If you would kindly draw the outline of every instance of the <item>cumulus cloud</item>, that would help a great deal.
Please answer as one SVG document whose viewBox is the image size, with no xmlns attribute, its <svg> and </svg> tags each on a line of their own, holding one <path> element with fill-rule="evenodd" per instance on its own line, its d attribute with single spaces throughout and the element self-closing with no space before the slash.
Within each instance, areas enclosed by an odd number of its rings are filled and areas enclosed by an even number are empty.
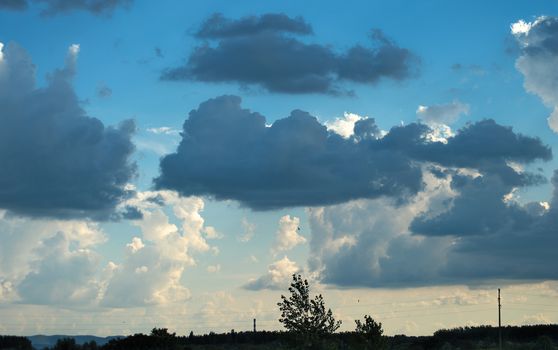
<svg viewBox="0 0 558 350">
<path fill-rule="evenodd" d="M 446 247 L 452 243 L 450 238 L 434 238 L 426 242 L 422 238 L 413 236 L 408 229 L 408 225 L 417 214 L 429 207 L 434 211 L 445 211 L 445 201 L 454 195 L 447 178 L 439 179 L 429 173 L 425 178 L 427 184 L 425 190 L 421 192 L 410 202 L 404 205 L 397 205 L 390 199 L 360 200 L 334 206 L 313 208 L 308 210 L 311 231 L 309 267 L 311 271 L 319 272 L 322 282 L 342 286 L 365 286 L 369 287 L 406 286 L 435 283 L 440 262 L 445 260 Z"/>
<path fill-rule="evenodd" d="M 124 186 L 135 176 L 136 166 L 129 160 L 134 148 L 130 138 L 135 130 L 134 121 L 128 120 L 115 127 L 106 127 L 100 120 L 88 116 L 81 107 L 71 84 L 71 79 L 75 74 L 79 45 L 70 45 L 64 68 L 56 70 L 48 76 L 47 85 L 39 88 L 35 86 L 35 67 L 25 50 L 13 42 L 3 48 L 3 56 L 0 62 L 0 146 L 0 161 L 3 165 L 3 170 L 0 174 L 0 207 L 23 215 L 57 217 L 90 217 L 102 219 L 110 217 L 116 205 L 130 194 Z"/>
<path fill-rule="evenodd" d="M 357 197 L 388 195 L 402 195 L 407 192 L 414 192 L 421 186 L 420 171 L 405 157 L 398 153 L 382 152 L 368 152 L 368 146 L 345 139 L 336 134 L 331 133 L 311 115 L 302 111 L 293 111 L 289 117 L 277 121 L 270 127 L 266 127 L 264 116 L 240 107 L 240 98 L 233 96 L 224 96 L 202 103 L 197 110 L 193 110 L 184 124 L 183 137 L 176 153 L 165 156 L 161 162 L 161 176 L 154 180 L 157 187 L 177 190 L 183 195 L 209 195 L 219 199 L 234 199 L 256 210 L 269 210 L 283 207 L 334 203 Z M 205 159 L 201 163 L 194 159 Z"/>
<path fill-rule="evenodd" d="M 94 302 L 97 297 L 100 287 L 97 277 L 97 268 L 100 258 L 99 254 L 87 249 L 72 249 L 69 238 L 63 233 L 59 232 L 53 237 L 43 241 L 37 253 L 41 258 L 32 263 L 32 270 L 18 285 L 18 294 L 25 303 L 36 304 L 45 304 L 50 305 L 55 304 L 85 304 Z"/>
<path fill-rule="evenodd" d="M 431 105 L 431 106 L 420 105 L 417 109 L 416 113 L 421 120 L 428 124 L 444 124 L 448 125 L 453 123 L 458 120 L 461 115 L 467 115 L 469 112 L 469 105 L 456 100 L 450 103 L 444 104 Z"/>
<path fill-rule="evenodd" d="M 97 269 L 100 256 L 95 252 L 95 248 L 106 241 L 106 236 L 97 225 L 86 221 L 29 219 L 7 215 L 0 214 L 0 270 L 0 282 L 3 286 L 4 294 L 12 300 L 30 304 L 89 304 L 95 301 L 100 287 L 97 274 Z"/>
<path fill-rule="evenodd" d="M 142 242 L 141 238 L 137 237 L 133 237 L 132 242 L 127 244 L 126 246 L 129 248 L 132 253 L 134 253 L 140 250 L 145 247 L 144 243 Z"/>
<path fill-rule="evenodd" d="M 554 132 L 558 132 L 558 69 L 556 69 L 558 61 L 558 17 L 542 16 L 531 22 L 526 22 L 521 20 L 511 25 L 511 31 L 513 35 L 518 42 L 521 54 L 516 61 L 516 67 L 524 76 L 524 86 L 527 91 L 539 96 L 546 105 L 554 110 L 548 118 L 548 125 Z"/>
<path fill-rule="evenodd" d="M 300 268 L 297 266 L 296 262 L 292 261 L 286 256 L 284 258 L 273 263 L 268 266 L 268 271 L 263 275 L 256 279 L 250 281 L 242 287 L 249 290 L 264 290 L 262 289 L 280 290 L 285 289 L 289 284 L 292 278 L 292 275 L 300 272 Z"/>
<path fill-rule="evenodd" d="M 274 246 L 272 249 L 273 254 L 289 250 L 297 246 L 306 242 L 305 238 L 299 234 L 300 228 L 300 219 L 297 217 L 291 217 L 290 215 L 286 215 L 281 217 L 279 221 L 279 226 L 278 230 L 276 234 L 276 241 Z"/>
<path fill-rule="evenodd" d="M 328 45 L 310 44 L 299 40 L 296 36 L 311 34 L 312 28 L 300 17 L 292 18 L 282 14 L 268 14 L 231 20 L 217 13 L 204 22 L 196 34 L 198 38 L 207 39 L 190 54 L 185 65 L 166 69 L 160 77 L 164 80 L 178 81 L 189 80 L 205 82 L 228 82 L 261 87 L 268 91 L 294 94 L 315 93 L 338 94 L 343 92 L 338 85 L 344 81 L 369 84 L 374 84 L 384 78 L 403 80 L 409 78 L 416 70 L 418 60 L 409 50 L 400 47 L 385 37 L 379 29 L 372 32 L 371 39 L 374 45 L 370 47 L 356 45 L 339 54 Z"/>
<path fill-rule="evenodd" d="M 425 189 L 404 205 L 397 205 L 385 199 L 363 200 L 340 205 L 313 209 L 309 211 L 312 231 L 310 269 L 320 273 L 323 282 L 343 286 L 396 287 L 454 283 L 474 285 L 490 282 L 496 279 L 512 281 L 557 279 L 558 275 L 553 267 L 558 263 L 553 247 L 558 243 L 556 236 L 551 233 L 556 231 L 558 222 L 555 218 L 557 198 L 556 194 L 546 211 L 532 211 L 530 203 L 522 205 L 514 201 L 506 201 L 506 194 L 512 191 L 513 185 L 494 173 L 473 173 L 460 169 L 445 169 L 445 176 L 440 176 L 434 171 L 427 172 Z M 554 174 L 553 185 L 558 185 L 558 175 Z"/>
<path fill-rule="evenodd" d="M 117 8 L 121 7 L 128 8 L 133 2 L 133 0 L 0 0 L 0 9 L 21 10 L 27 9 L 30 3 L 37 3 L 42 9 L 40 14 L 48 16 L 66 13 L 76 11 L 82 11 L 91 13 L 97 15 L 111 15 Z"/>
<path fill-rule="evenodd" d="M 442 143 L 432 139 L 432 129 L 422 123 L 393 127 L 388 133 L 381 133 L 371 118 L 355 121 L 353 136 L 344 138 L 335 132 L 331 132 L 313 116 L 300 110 L 293 111 L 289 117 L 277 120 L 268 128 L 264 116 L 240 107 L 240 98 L 233 96 L 223 96 L 203 102 L 198 109 L 192 111 L 183 126 L 182 140 L 175 153 L 165 156 L 160 162 L 161 174 L 154 180 L 156 188 L 177 190 L 182 196 L 210 196 L 219 200 L 233 199 L 255 210 L 270 210 L 287 207 L 329 205 L 362 198 L 392 197 L 403 203 L 423 188 L 421 163 L 436 163 L 443 166 L 473 168 L 497 174 L 508 182 L 517 184 L 540 181 L 539 177 L 528 173 L 518 174 L 507 164 L 511 162 L 527 164 L 539 159 L 548 160 L 552 157 L 551 150 L 538 139 L 517 134 L 510 128 L 499 125 L 490 119 L 465 126 Z"/>
<path fill-rule="evenodd" d="M 465 179 L 456 178 L 451 183 L 460 194 L 453 201 L 451 209 L 439 215 L 433 216 L 426 212 L 430 219 L 419 215 L 409 227 L 413 232 L 426 236 L 450 236 L 458 240 L 452 250 L 453 254 L 447 264 L 447 273 L 464 278 L 472 278 L 535 279 L 556 279 L 558 275 L 553 267 L 558 262 L 552 248 L 558 241 L 552 232 L 556 231 L 558 222 L 556 216 L 558 199 L 556 192 L 558 181 L 558 173 L 555 172 L 552 182 L 556 190 L 548 210 L 536 213 L 532 211 L 529 204 L 522 205 L 514 201 L 506 201 L 504 194 L 512 191 L 512 186 L 490 176 L 472 177 Z M 473 222 L 466 222 L 469 218 Z"/>
<path fill-rule="evenodd" d="M 354 135 L 354 128 L 357 122 L 364 119 L 368 118 L 357 115 L 359 114 L 345 112 L 343 118 L 336 118 L 334 121 L 325 123 L 327 129 L 333 131 L 341 136 L 345 138 L 349 138 Z"/>
<path fill-rule="evenodd" d="M 180 198 L 175 193 L 164 191 L 160 192 L 139 192 L 121 205 L 135 207 L 143 215 L 131 223 L 141 229 L 141 235 L 134 237 L 123 247 L 123 257 L 121 261 L 108 263 L 105 267 L 101 266 L 102 257 L 99 248 L 108 239 L 98 225 L 87 220 L 60 220 L 32 219 L 10 215 L 0 209 L 0 300 L 10 300 L 28 304 L 117 307 L 122 308 L 155 305 L 159 306 L 184 301 L 190 297 L 189 289 L 184 285 L 183 277 L 185 269 L 196 264 L 197 255 L 214 252 L 214 248 L 205 239 L 216 238 L 210 234 L 211 226 L 207 226 L 201 214 L 205 203 L 199 198 Z M 211 269 L 218 271 L 221 267 L 215 264 Z M 168 208 L 161 207 L 161 203 L 166 204 Z"/>
<path fill-rule="evenodd" d="M 126 254 L 123 262 L 114 266 L 104 288 L 101 305 L 112 307 L 135 307 L 141 305 L 159 305 L 183 301 L 190 297 L 190 290 L 180 282 L 185 269 L 196 264 L 195 254 L 213 251 L 204 236 L 212 228 L 205 225 L 205 221 L 201 215 L 204 207 L 204 201 L 197 197 L 179 198 L 174 192 L 139 192 L 136 198 L 130 200 L 130 204 L 136 206 L 142 213 L 142 220 L 137 220 L 133 223 L 141 229 L 142 237 L 134 237 L 127 247 Z M 152 197 L 157 197 L 164 203 L 170 205 L 174 216 L 173 220 L 179 220 L 180 226 L 171 223 L 171 219 L 159 205 L 159 203 L 152 201 Z"/>
</svg>

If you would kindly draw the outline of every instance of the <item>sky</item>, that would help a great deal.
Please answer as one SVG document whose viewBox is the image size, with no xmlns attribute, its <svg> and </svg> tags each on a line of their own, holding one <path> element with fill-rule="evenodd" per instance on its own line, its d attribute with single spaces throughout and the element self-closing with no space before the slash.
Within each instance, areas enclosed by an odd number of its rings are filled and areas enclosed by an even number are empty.
<svg viewBox="0 0 558 350">
<path fill-rule="evenodd" d="M 321 293 L 346 331 L 367 313 L 383 324 L 386 334 L 424 335 L 441 328 L 497 323 L 497 288 L 502 290 L 503 324 L 558 323 L 558 164 L 553 155 L 558 146 L 558 4 L 555 0 L 511 1 L 270 1 L 24 0 L 0 0 L 0 334 L 51 334 L 126 335 L 165 326 L 178 334 L 251 330 L 254 317 L 259 329 L 281 329 L 277 303 L 286 292 L 293 274 L 300 273 L 310 281 L 312 294 Z"/>
</svg>

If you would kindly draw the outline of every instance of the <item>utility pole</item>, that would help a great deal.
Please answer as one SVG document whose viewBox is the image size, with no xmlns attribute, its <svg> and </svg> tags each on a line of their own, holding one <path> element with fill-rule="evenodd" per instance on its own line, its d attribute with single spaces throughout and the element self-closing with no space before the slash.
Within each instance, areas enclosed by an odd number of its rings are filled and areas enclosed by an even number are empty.
<svg viewBox="0 0 558 350">
<path fill-rule="evenodd" d="M 254 318 L 253 321 L 253 331 L 255 334 L 256 330 L 256 318 Z"/>
<path fill-rule="evenodd" d="M 499 350 L 502 350 L 502 342 L 501 323 L 501 305 L 500 288 L 498 288 L 498 327 L 499 345 Z"/>
</svg>

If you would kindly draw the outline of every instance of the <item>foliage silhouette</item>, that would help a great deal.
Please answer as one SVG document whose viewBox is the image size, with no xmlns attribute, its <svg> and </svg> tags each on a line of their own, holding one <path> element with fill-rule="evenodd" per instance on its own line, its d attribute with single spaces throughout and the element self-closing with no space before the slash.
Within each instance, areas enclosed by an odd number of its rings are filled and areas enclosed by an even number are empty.
<svg viewBox="0 0 558 350">
<path fill-rule="evenodd" d="M 168 332 L 168 328 L 153 328 L 150 335 L 153 337 L 164 337 L 162 338 L 176 337 L 176 333 L 172 333 L 172 334 Z"/>
<path fill-rule="evenodd" d="M 64 339 L 59 339 L 53 348 L 53 350 L 77 350 L 81 348 L 80 346 L 76 344 L 76 342 L 74 338 L 62 338 Z"/>
<path fill-rule="evenodd" d="M 0 349 L 7 349 L 28 350 L 32 350 L 33 348 L 31 343 L 30 340 L 25 337 L 17 336 L 1 336 L 0 334 Z"/>
<path fill-rule="evenodd" d="M 356 326 L 355 332 L 359 334 L 361 339 L 365 345 L 365 349 L 386 349 L 386 342 L 383 336 L 383 331 L 381 322 L 377 322 L 370 316 L 365 314 L 364 319 L 364 323 L 359 320 L 355 320 Z"/>
<path fill-rule="evenodd" d="M 313 347 L 326 336 L 333 334 L 341 326 L 341 321 L 336 321 L 330 308 L 326 311 L 324 299 L 321 294 L 310 300 L 310 290 L 308 281 L 299 274 L 293 274 L 291 284 L 289 288 L 290 296 L 288 297 L 281 295 L 281 301 L 277 304 L 281 312 L 281 316 L 279 320 L 288 331 L 302 340 L 305 347 Z"/>
</svg>

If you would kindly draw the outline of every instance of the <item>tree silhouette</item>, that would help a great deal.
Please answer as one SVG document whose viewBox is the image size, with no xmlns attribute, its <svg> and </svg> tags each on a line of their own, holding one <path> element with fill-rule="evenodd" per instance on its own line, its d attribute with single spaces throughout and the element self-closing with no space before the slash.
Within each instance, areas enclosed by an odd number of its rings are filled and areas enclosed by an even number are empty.
<svg viewBox="0 0 558 350">
<path fill-rule="evenodd" d="M 76 342 L 74 338 L 68 338 L 70 337 L 66 338 L 58 339 L 56 343 L 53 348 L 53 350 L 77 350 L 81 347 L 80 346 L 76 344 Z"/>
<path fill-rule="evenodd" d="M 176 336 L 176 333 L 169 333 L 167 328 L 153 328 L 150 335 L 154 337 L 170 338 Z"/>
<path fill-rule="evenodd" d="M 385 340 L 383 336 L 383 331 L 381 323 L 377 322 L 369 315 L 364 315 L 364 324 L 359 320 L 355 320 L 356 326 L 356 331 L 361 337 L 365 344 L 365 349 L 381 349 L 385 348 Z"/>
<path fill-rule="evenodd" d="M 316 336 L 331 334 L 335 332 L 341 325 L 341 321 L 336 321 L 330 308 L 326 311 L 324 300 L 321 294 L 317 296 L 312 300 L 310 299 L 309 284 L 307 280 L 303 280 L 300 274 L 293 274 L 293 279 L 289 288 L 290 296 L 288 297 L 281 295 L 282 301 L 278 303 L 281 313 L 281 317 L 279 320 L 288 331 L 297 334 L 305 336 L 305 338 L 310 339 Z"/>
</svg>

